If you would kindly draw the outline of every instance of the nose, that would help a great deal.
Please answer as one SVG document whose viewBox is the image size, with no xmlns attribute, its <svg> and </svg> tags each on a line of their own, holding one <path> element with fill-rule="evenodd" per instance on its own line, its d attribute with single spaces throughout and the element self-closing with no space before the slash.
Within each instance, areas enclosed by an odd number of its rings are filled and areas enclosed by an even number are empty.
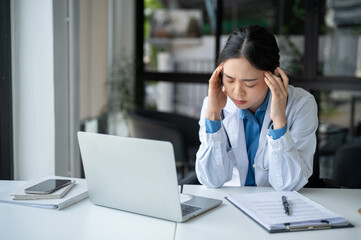
<svg viewBox="0 0 361 240">
<path fill-rule="evenodd" d="M 236 94 L 239 96 L 243 96 L 246 95 L 245 86 L 244 87 L 244 82 L 240 80 L 241 81 L 237 81 L 236 84 L 235 89 L 234 89 Z"/>
</svg>

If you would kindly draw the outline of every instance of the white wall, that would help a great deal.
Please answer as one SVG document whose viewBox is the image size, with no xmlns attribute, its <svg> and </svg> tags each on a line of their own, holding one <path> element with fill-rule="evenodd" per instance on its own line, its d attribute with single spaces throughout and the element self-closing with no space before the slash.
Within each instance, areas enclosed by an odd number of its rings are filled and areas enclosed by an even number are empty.
<svg viewBox="0 0 361 240">
<path fill-rule="evenodd" d="M 52 0 L 12 0 L 12 39 L 13 95 L 14 133 L 14 178 L 24 180 L 34 178 L 41 177 L 55 173 L 54 126 L 54 61 L 53 38 L 53 4 Z"/>
<path fill-rule="evenodd" d="M 105 1 L 89 0 L 12 0 L 12 51 L 14 142 L 14 173 L 15 179 L 24 180 L 52 175 L 80 177 L 80 165 L 78 145 L 76 134 L 80 123 L 78 117 L 88 118 L 96 116 L 103 110 L 107 102 L 106 82 L 111 64 L 111 60 L 120 55 L 134 56 L 134 2 L 126 0 L 111 0 Z"/>
<path fill-rule="evenodd" d="M 14 139 L 14 171 L 15 179 L 25 180 L 50 175 L 80 177 L 80 163 L 78 146 L 76 134 L 79 128 L 79 105 L 78 38 L 78 0 L 12 0 L 12 37 L 13 65 Z"/>
</svg>

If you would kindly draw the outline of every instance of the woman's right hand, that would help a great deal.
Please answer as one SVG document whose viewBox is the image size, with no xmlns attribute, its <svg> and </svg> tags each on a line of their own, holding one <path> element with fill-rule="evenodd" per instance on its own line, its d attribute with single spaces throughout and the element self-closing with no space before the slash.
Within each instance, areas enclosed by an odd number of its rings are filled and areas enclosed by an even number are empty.
<svg viewBox="0 0 361 240">
<path fill-rule="evenodd" d="M 223 70 L 223 63 L 216 68 L 211 77 L 209 81 L 208 98 L 208 103 L 207 107 L 206 118 L 209 120 L 215 121 L 219 121 L 222 109 L 225 107 L 227 101 L 227 97 L 226 92 L 224 86 L 222 86 L 221 77 L 221 73 Z"/>
</svg>

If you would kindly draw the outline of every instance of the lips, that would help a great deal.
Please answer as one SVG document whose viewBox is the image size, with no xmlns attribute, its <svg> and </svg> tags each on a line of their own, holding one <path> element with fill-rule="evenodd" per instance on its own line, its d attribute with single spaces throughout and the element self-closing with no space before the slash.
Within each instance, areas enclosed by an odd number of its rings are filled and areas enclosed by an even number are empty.
<svg viewBox="0 0 361 240">
<path fill-rule="evenodd" d="M 238 100 L 234 100 L 235 103 L 239 105 L 242 105 L 246 103 L 247 101 Z"/>
</svg>

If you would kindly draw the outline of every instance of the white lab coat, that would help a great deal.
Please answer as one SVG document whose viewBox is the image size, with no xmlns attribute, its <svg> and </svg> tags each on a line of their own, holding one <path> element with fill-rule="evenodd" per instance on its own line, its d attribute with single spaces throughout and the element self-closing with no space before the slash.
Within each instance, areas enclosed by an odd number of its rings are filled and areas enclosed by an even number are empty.
<svg viewBox="0 0 361 240">
<path fill-rule="evenodd" d="M 271 122 L 270 115 L 270 110 L 272 95 L 270 96 L 260 135 L 258 148 L 255 157 L 254 161 L 256 165 L 262 168 L 270 168 L 266 171 L 255 168 L 255 179 L 257 186 L 271 186 L 277 190 L 299 190 L 308 182 L 308 178 L 312 175 L 313 158 L 316 147 L 316 137 L 315 133 L 318 126 L 317 105 L 313 96 L 305 90 L 288 85 L 288 100 L 286 110 L 287 125 L 288 127 L 286 133 L 277 140 L 273 140 L 268 134 L 268 128 Z M 205 120 L 208 96 L 203 103 L 200 121 L 200 129 L 199 133 L 201 144 L 197 153 L 196 166 L 197 177 L 201 183 L 209 187 L 216 188 L 226 185 L 241 186 L 245 185 L 249 162 L 247 152 L 245 138 L 243 119 L 239 118 L 240 109 L 228 98 L 227 103 L 224 109 L 224 118 L 222 127 L 216 133 L 206 133 Z M 225 133 L 226 128 L 232 148 L 227 147 L 227 139 Z"/>
</svg>

